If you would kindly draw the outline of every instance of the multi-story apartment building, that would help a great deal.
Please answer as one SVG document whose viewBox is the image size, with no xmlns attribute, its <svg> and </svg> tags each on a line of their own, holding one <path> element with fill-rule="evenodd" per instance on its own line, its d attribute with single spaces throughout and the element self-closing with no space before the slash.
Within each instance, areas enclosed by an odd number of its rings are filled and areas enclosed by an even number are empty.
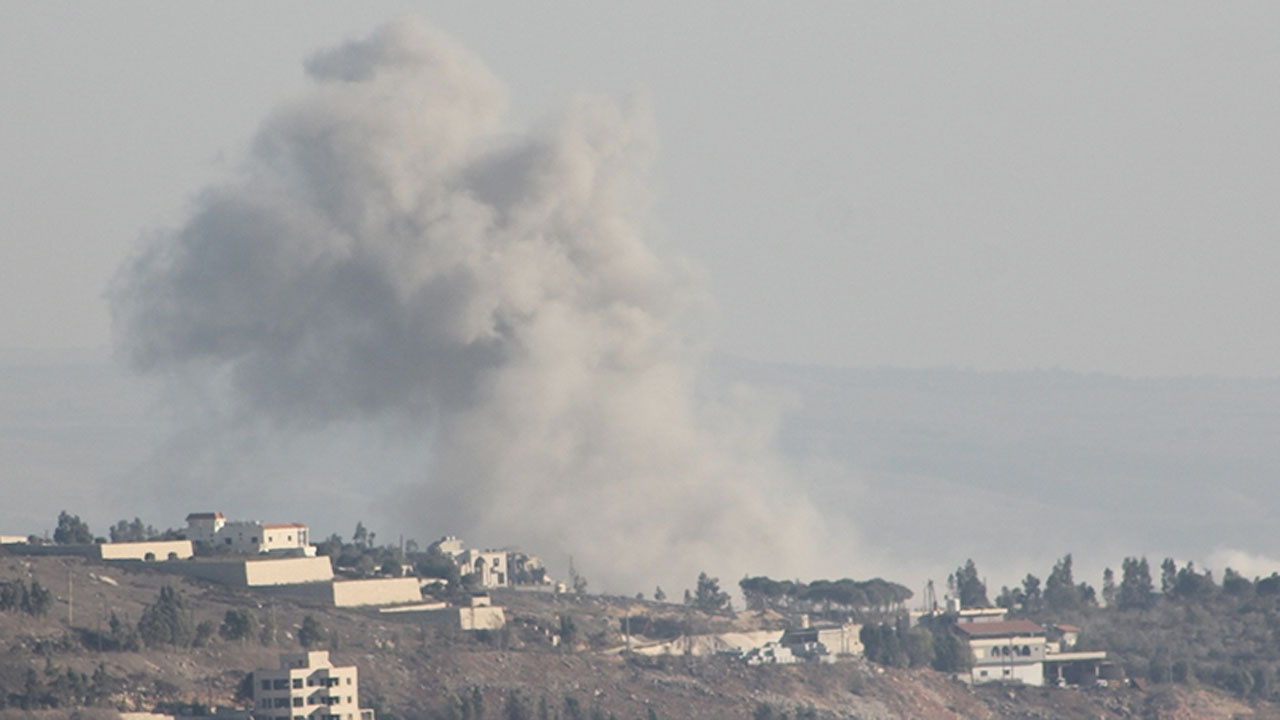
<svg viewBox="0 0 1280 720">
<path fill-rule="evenodd" d="M 330 661 L 328 651 L 312 651 L 308 652 L 281 654 L 279 668 L 256 670 L 253 675 L 254 689 L 254 703 L 253 716 L 258 720 L 374 720 L 374 710 L 359 708 L 358 669 L 354 666 L 334 666 Z"/>
</svg>

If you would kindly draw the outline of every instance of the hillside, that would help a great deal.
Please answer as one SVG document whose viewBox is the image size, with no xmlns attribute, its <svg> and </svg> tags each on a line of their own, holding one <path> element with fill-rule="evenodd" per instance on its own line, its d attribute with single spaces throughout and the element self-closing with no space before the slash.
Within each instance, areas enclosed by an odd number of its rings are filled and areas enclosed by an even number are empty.
<svg viewBox="0 0 1280 720">
<path fill-rule="evenodd" d="M 859 660 L 838 665 L 749 667 L 729 658 L 628 658 L 599 651 L 620 646 L 619 619 L 625 615 L 663 617 L 694 632 L 747 627 L 757 620 L 743 613 L 735 619 L 709 617 L 680 606 L 612 598 L 504 593 L 495 599 L 508 606 L 513 621 L 505 631 L 470 637 L 426 626 L 408 616 L 308 607 L 286 600 L 265 601 L 243 591 L 167 576 L 149 568 L 127 569 L 74 559 L 0 557 L 0 582 L 19 580 L 53 589 L 54 600 L 46 616 L 0 612 L 0 641 L 7 650 L 0 662 L 0 696 L 8 707 L 0 717 L 71 717 L 73 708 L 89 703 L 101 709 L 150 709 L 165 703 L 241 704 L 236 695 L 248 669 L 276 664 L 278 652 L 298 649 L 297 634 L 305 616 L 312 615 L 329 634 L 324 644 L 339 662 L 359 665 L 362 701 L 386 718 L 464 718 L 460 702 L 480 695 L 488 718 L 549 717 L 686 718 L 1049 718 L 1144 717 L 1151 718 L 1280 717 L 1280 710 L 1267 703 L 1246 704 L 1209 689 L 1164 685 L 1152 693 L 1133 689 L 1080 690 L 985 688 L 975 691 L 933 671 L 884 669 Z M 220 623 L 228 611 L 245 610 L 278 629 L 275 643 L 226 641 L 215 634 L 199 647 L 110 651 L 110 616 L 134 623 L 166 584 L 175 587 L 196 620 Z M 557 631 L 565 615 L 578 627 L 571 648 L 553 647 L 547 631 Z M 33 676 L 42 700 L 60 707 L 21 710 L 22 696 Z M 73 624 L 68 626 L 68 579 L 75 599 Z"/>
</svg>

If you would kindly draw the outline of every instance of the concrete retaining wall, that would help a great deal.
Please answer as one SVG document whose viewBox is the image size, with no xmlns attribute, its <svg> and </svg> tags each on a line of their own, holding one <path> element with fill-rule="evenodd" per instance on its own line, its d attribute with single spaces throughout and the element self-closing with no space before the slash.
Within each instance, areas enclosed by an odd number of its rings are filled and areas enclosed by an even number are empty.
<svg viewBox="0 0 1280 720">
<path fill-rule="evenodd" d="M 242 587 L 261 587 L 292 584 L 323 583 L 332 580 L 332 570 L 328 557 L 288 558 L 254 560 L 244 559 L 173 561 L 164 564 L 164 569 L 188 576 L 228 585 Z"/>
<path fill-rule="evenodd" d="M 338 607 L 372 606 L 422 602 L 422 597 L 418 579 L 411 577 L 405 578 L 382 578 L 359 580 L 348 580 L 334 581 L 332 585 L 332 594 L 333 604 Z"/>
<path fill-rule="evenodd" d="M 99 558 L 105 560 L 146 560 L 149 553 L 153 560 L 161 561 L 169 559 L 171 553 L 178 559 L 190 559 L 194 554 L 191 540 L 172 540 L 170 541 L 150 541 L 109 543 L 96 545 Z"/>
<path fill-rule="evenodd" d="M 328 557 L 300 557 L 244 561 L 245 568 L 246 584 L 251 587 L 328 581 L 333 579 L 332 566 Z"/>
</svg>

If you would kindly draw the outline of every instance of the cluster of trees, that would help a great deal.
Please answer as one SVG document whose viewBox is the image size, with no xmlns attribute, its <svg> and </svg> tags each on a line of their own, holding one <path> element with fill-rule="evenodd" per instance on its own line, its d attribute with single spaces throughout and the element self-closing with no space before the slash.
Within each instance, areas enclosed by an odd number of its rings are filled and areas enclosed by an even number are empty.
<svg viewBox="0 0 1280 720">
<path fill-rule="evenodd" d="M 434 714 L 442 720 L 616 720 L 616 715 L 605 712 L 596 705 L 588 709 L 579 698 L 571 694 L 565 694 L 559 703 L 542 693 L 536 701 L 532 696 L 519 690 L 509 690 L 500 707 L 495 707 L 496 712 L 490 712 L 484 693 L 477 687 L 473 687 L 470 691 L 452 695 L 447 699 L 444 707 Z M 644 720 L 659 720 L 659 715 L 655 710 L 649 709 Z"/>
<path fill-rule="evenodd" d="M 151 525 L 144 524 L 140 518 L 136 517 L 131 521 L 121 519 L 114 526 L 110 527 L 108 533 L 111 542 L 137 542 L 162 539 L 169 539 L 168 535 L 174 531 L 159 532 Z"/>
<path fill-rule="evenodd" d="M 43 672 L 28 666 L 24 672 L 0 672 L 0 709 L 13 708 L 29 711 L 48 709 L 90 707 L 103 705 L 119 684 L 119 680 L 110 676 L 102 663 L 97 667 L 91 676 L 68 667 L 63 670 L 47 659 Z"/>
<path fill-rule="evenodd" d="M 758 611 L 768 609 L 818 613 L 837 612 L 858 615 L 870 612 L 885 612 L 902 606 L 914 594 L 907 587 L 878 578 L 862 581 L 848 579 L 832 580 L 816 580 L 806 583 L 800 581 L 780 580 L 759 576 L 743 578 L 739 583 L 749 609 Z"/>
<path fill-rule="evenodd" d="M 63 510 L 59 514 L 56 528 L 53 535 L 54 542 L 58 544 L 86 544 L 93 543 L 95 539 L 88 525 L 77 516 L 70 515 L 67 511 Z"/>
<path fill-rule="evenodd" d="M 1011 615 L 1041 622 L 1068 621 L 1084 625 L 1081 646 L 1107 650 L 1132 677 L 1144 677 L 1155 683 L 1209 684 L 1246 697 L 1275 700 L 1280 696 L 1280 573 L 1250 579 L 1230 568 L 1225 568 L 1219 583 L 1210 571 L 1198 569 L 1192 562 L 1179 565 L 1167 557 L 1155 569 L 1146 557 L 1124 557 L 1117 573 L 1109 567 L 1103 573 L 1100 595 L 1089 584 L 1075 580 L 1071 554 L 1057 560 L 1044 582 L 1028 573 L 1018 588 L 1003 587 L 994 604 L 1009 610 Z M 949 588 L 969 606 L 982 606 L 987 592 L 971 559 L 949 579 Z"/>
<path fill-rule="evenodd" d="M 1056 562 L 1043 585 L 1038 577 L 1028 572 L 1020 587 L 1012 588 L 1003 587 L 996 601 L 997 606 L 1010 610 L 1019 610 L 1031 615 L 1046 611 L 1056 613 L 1080 610 L 1098 605 L 1096 590 L 1086 582 L 1076 583 L 1073 576 L 1073 559 L 1070 553 Z M 1104 577 L 1104 593 L 1107 587 Z M 1130 593 L 1136 592 L 1134 588 L 1130 588 Z M 1137 577 L 1135 570 L 1134 583 Z"/>
<path fill-rule="evenodd" d="M 45 616 L 50 610 L 53 603 L 52 593 L 38 582 L 33 580 L 29 587 L 23 579 L 17 579 L 0 582 L 0 612 L 21 612 L 35 616 Z"/>
<path fill-rule="evenodd" d="M 181 593 L 166 584 L 159 592 L 155 601 L 144 609 L 137 623 L 131 623 L 112 612 L 107 631 L 97 635 L 88 632 L 84 645 L 101 650 L 138 651 L 148 647 L 172 646 L 178 648 L 203 647 L 213 642 L 216 636 L 224 641 L 245 644 L 256 641 L 265 646 L 277 644 L 277 632 L 272 613 L 266 612 L 261 619 L 247 609 L 227 610 L 220 623 L 210 618 L 197 622 Z M 330 635 L 314 616 L 306 615 L 297 637 L 300 646 L 310 649 L 324 642 Z"/>
<path fill-rule="evenodd" d="M 865 624 L 860 632 L 860 639 L 864 647 L 864 655 L 869 661 L 890 667 L 911 668 L 929 667 L 945 672 L 965 672 L 971 668 L 973 659 L 966 642 L 958 637 L 948 622 L 941 620 L 931 625 L 923 624 L 912 627 L 906 617 L 902 616 L 894 623 Z"/>
<path fill-rule="evenodd" d="M 171 529 L 160 531 L 136 517 L 132 521 L 122 519 L 108 529 L 109 542 L 137 542 L 151 540 L 181 539 L 184 535 L 179 531 Z M 55 544 L 89 544 L 107 542 L 106 538 L 96 537 L 87 523 L 78 516 L 64 510 L 59 513 L 52 538 Z M 33 535 L 28 540 L 37 544 L 48 541 Z"/>
</svg>

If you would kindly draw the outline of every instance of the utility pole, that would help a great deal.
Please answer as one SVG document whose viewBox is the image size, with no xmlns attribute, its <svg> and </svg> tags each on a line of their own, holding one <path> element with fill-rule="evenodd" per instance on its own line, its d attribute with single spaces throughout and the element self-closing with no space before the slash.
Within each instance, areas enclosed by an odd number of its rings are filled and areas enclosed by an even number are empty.
<svg viewBox="0 0 1280 720">
<path fill-rule="evenodd" d="M 68 625 L 69 627 L 73 626 L 74 618 L 74 606 L 73 583 L 72 568 L 68 565 Z"/>
</svg>

